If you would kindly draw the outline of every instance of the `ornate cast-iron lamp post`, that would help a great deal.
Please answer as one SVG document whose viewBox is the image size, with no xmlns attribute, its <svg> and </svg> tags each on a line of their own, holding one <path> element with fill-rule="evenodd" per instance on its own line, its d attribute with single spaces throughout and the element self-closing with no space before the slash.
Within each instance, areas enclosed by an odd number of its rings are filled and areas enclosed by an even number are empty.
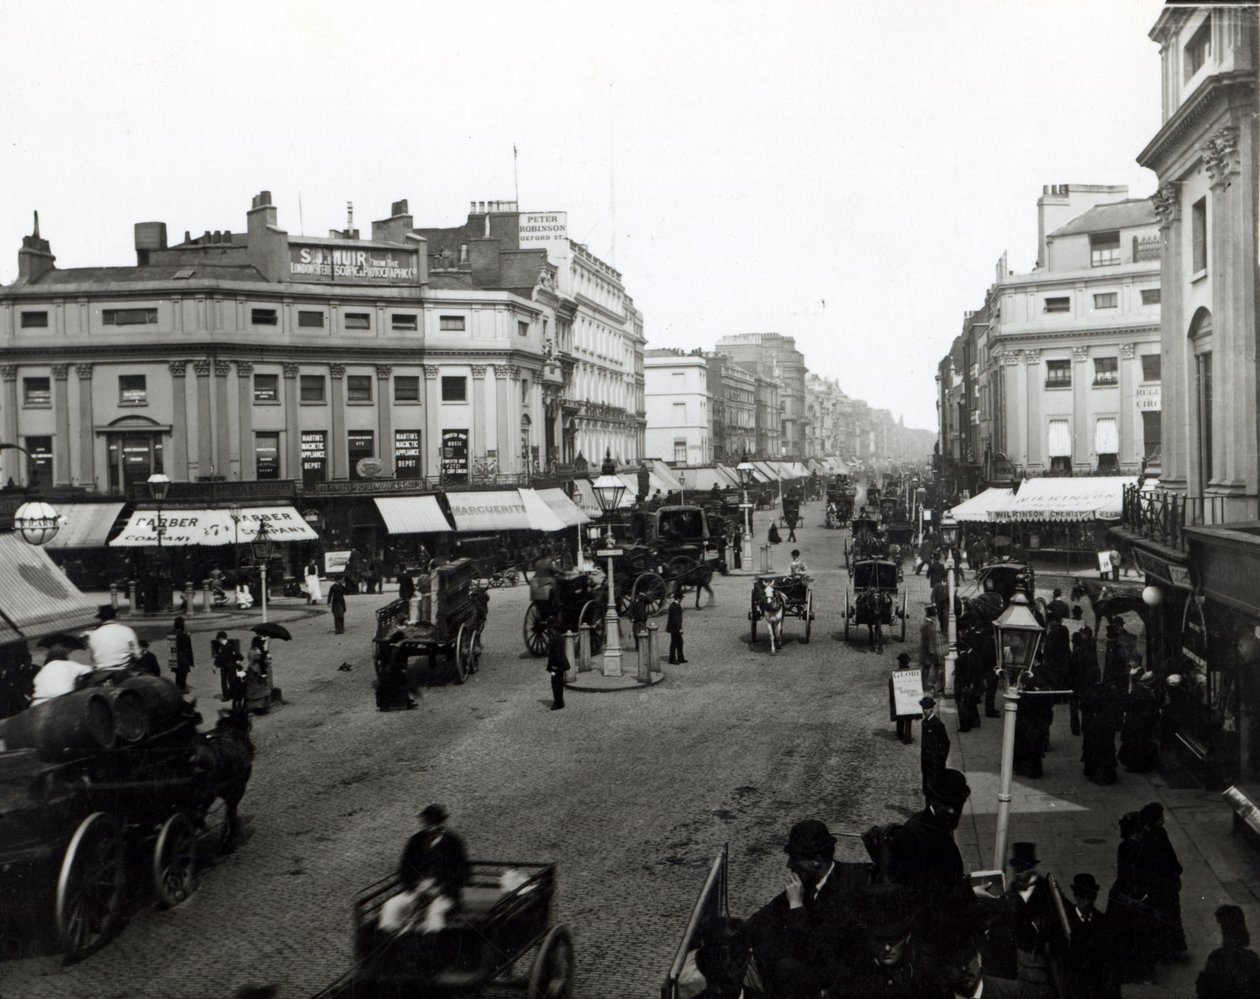
<svg viewBox="0 0 1260 999">
<path fill-rule="evenodd" d="M 166 610 L 167 600 L 170 595 L 170 588 L 164 574 L 163 549 L 163 539 L 166 529 L 162 515 L 162 507 L 171 487 L 171 479 L 163 473 L 155 472 L 149 476 L 146 483 L 151 496 L 156 503 L 155 533 L 158 551 L 156 561 L 156 569 L 158 581 L 158 610 Z"/>
<path fill-rule="evenodd" d="M 594 553 L 598 557 L 607 557 L 607 579 L 609 599 L 605 615 L 604 675 L 621 676 L 621 657 L 620 628 L 614 578 L 614 559 L 620 552 L 616 549 L 612 526 L 612 513 L 617 509 L 627 487 L 616 475 L 610 451 L 606 451 L 606 455 L 601 468 L 601 475 L 592 482 L 592 488 L 603 515 L 607 522 L 607 532 L 604 542 L 604 551 Z"/>
<path fill-rule="evenodd" d="M 946 620 L 940 623 L 945 630 L 948 645 L 944 666 L 944 685 L 947 696 L 953 689 L 953 680 L 957 657 L 957 618 L 955 612 L 956 565 L 953 554 L 959 537 L 959 525 L 948 510 L 940 521 L 939 529 L 942 540 L 948 550 L 945 565 L 947 572 L 948 602 Z"/>
<path fill-rule="evenodd" d="M 262 618 L 262 623 L 267 623 L 268 613 L 267 565 L 273 551 L 273 543 L 269 531 L 268 520 L 260 519 L 256 535 L 251 545 L 255 561 L 260 571 L 260 591 Z"/>
<path fill-rule="evenodd" d="M 746 449 L 740 463 L 735 468 L 740 480 L 742 497 L 741 506 L 744 513 L 745 528 L 742 540 L 741 565 L 746 571 L 751 568 L 752 558 L 752 542 L 751 505 L 748 498 L 748 490 L 752 482 L 754 467 L 748 458 Z"/>
</svg>

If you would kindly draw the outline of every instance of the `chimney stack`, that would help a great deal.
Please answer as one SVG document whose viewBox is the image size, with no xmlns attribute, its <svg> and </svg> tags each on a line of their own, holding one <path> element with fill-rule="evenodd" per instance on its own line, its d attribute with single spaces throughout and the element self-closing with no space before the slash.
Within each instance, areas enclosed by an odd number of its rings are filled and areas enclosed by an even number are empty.
<svg viewBox="0 0 1260 999">
<path fill-rule="evenodd" d="M 137 265 L 146 267 L 150 261 L 150 253 L 155 250 L 161 251 L 167 249 L 167 236 L 165 223 L 159 222 L 147 222 L 134 224 L 134 245 L 137 256 Z"/>
<path fill-rule="evenodd" d="M 251 233 L 257 230 L 277 225 L 277 210 L 272 204 L 271 191 L 263 190 L 252 199 L 252 206 L 247 215 L 247 231 Z"/>
<path fill-rule="evenodd" d="M 31 283 L 54 267 L 55 257 L 51 252 L 49 242 L 39 236 L 39 228 L 38 211 L 34 215 L 33 231 L 32 235 L 24 237 L 18 255 L 19 272 L 16 283 Z"/>
</svg>

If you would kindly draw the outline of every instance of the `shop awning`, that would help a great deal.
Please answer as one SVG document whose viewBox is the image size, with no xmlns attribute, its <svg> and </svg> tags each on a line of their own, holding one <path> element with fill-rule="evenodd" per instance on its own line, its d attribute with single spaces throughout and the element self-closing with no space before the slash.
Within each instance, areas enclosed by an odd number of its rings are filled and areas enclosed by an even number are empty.
<svg viewBox="0 0 1260 999">
<path fill-rule="evenodd" d="M 718 464 L 713 467 L 721 477 L 718 484 L 724 488 L 728 485 L 737 488 L 741 485 L 739 475 L 734 466 L 730 466 Z"/>
<path fill-rule="evenodd" d="M 662 492 L 677 491 L 681 488 L 680 470 L 675 470 L 663 461 L 658 459 L 644 459 L 649 471 L 649 476 L 652 482 L 652 492 L 657 488 L 661 488 Z"/>
<path fill-rule="evenodd" d="M 762 461 L 752 462 L 755 470 L 762 476 L 763 481 L 770 482 L 777 482 L 779 478 L 777 471 L 770 463 Z"/>
<path fill-rule="evenodd" d="M 527 530 L 532 527 L 523 501 L 518 490 L 491 491 L 450 492 L 446 495 L 456 527 L 456 531 L 462 533 L 477 533 L 519 529 Z"/>
<path fill-rule="evenodd" d="M 580 508 L 594 520 L 599 520 L 603 514 L 593 491 L 592 480 L 579 478 L 574 480 L 576 491 L 575 499 Z M 633 506 L 635 499 L 637 488 L 633 483 L 623 492 L 618 508 L 627 509 Z"/>
<path fill-rule="evenodd" d="M 1075 522 L 1118 519 L 1121 514 L 1123 489 L 1136 483 L 1136 477 L 1042 477 L 1027 480 L 1023 482 L 1005 510 L 995 511 L 991 519 L 1001 521 L 1042 522 Z"/>
<path fill-rule="evenodd" d="M 0 612 L 6 625 L 30 639 L 55 632 L 73 631 L 89 627 L 94 623 L 98 608 L 70 582 L 41 548 L 27 544 L 16 533 L 0 534 Z"/>
<path fill-rule="evenodd" d="M 166 507 L 162 512 L 163 525 L 162 546 L 179 547 L 195 545 L 216 546 L 251 542 L 256 538 L 261 521 L 267 521 L 270 540 L 277 542 L 312 541 L 319 537 L 292 506 L 244 507 L 238 524 L 234 523 L 227 508 L 188 508 Z M 156 547 L 158 543 L 156 529 L 157 509 L 134 510 L 127 524 L 117 537 L 109 543 L 111 547 Z"/>
<path fill-rule="evenodd" d="M 948 512 L 959 522 L 986 522 L 994 519 L 994 514 L 1008 508 L 1014 495 L 1014 489 L 991 487 L 955 506 Z"/>
<path fill-rule="evenodd" d="M 392 535 L 450 532 L 452 528 L 441 508 L 435 495 L 398 497 L 377 497 L 374 501 L 385 523 L 388 533 Z"/>
<path fill-rule="evenodd" d="M 520 488 L 518 492 L 524 505 L 531 529 L 550 533 L 566 529 L 566 524 L 538 493 L 534 490 L 529 488 Z"/>
<path fill-rule="evenodd" d="M 75 504 L 64 506 L 60 512 L 67 522 L 48 543 L 44 547 L 51 549 L 103 547 L 125 504 L 121 502 L 110 503 Z"/>
<path fill-rule="evenodd" d="M 695 491 L 706 492 L 711 491 L 714 485 L 723 490 L 731 487 L 731 483 L 719 468 L 713 467 L 699 467 L 686 469 L 688 489 Z"/>
<path fill-rule="evenodd" d="M 560 519 L 566 527 L 578 526 L 588 522 L 592 519 L 583 509 L 574 503 L 562 489 L 555 487 L 538 490 L 538 494 L 543 500 Z"/>
</svg>

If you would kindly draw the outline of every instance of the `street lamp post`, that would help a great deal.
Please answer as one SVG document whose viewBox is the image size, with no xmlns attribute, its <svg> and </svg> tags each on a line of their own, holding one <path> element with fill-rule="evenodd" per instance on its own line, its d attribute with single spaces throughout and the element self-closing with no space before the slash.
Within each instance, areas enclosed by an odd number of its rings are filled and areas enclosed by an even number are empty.
<svg viewBox="0 0 1260 999">
<path fill-rule="evenodd" d="M 242 516 L 242 506 L 238 503 L 234 503 L 229 506 L 229 513 L 234 525 L 234 573 L 233 577 L 234 583 L 239 576 L 239 523 Z"/>
<path fill-rule="evenodd" d="M 680 487 L 680 504 L 685 504 L 685 492 L 686 484 L 685 471 L 680 471 L 679 475 Z"/>
<path fill-rule="evenodd" d="M 267 566 L 272 553 L 273 542 L 270 537 L 267 519 L 260 519 L 256 535 L 251 545 L 255 560 L 259 567 L 260 573 L 260 592 L 262 619 L 262 623 L 268 623 L 268 613 Z"/>
<path fill-rule="evenodd" d="M 158 610 L 165 610 L 170 591 L 164 579 L 163 572 L 164 565 L 162 551 L 165 526 L 162 516 L 162 506 L 168 494 L 172 480 L 162 472 L 155 472 L 148 477 L 147 484 L 151 496 L 157 504 L 155 527 L 158 551 L 156 561 L 156 569 L 158 581 Z"/>
<path fill-rule="evenodd" d="M 956 565 L 953 552 L 958 539 L 959 524 L 947 510 L 939 525 L 940 534 L 947 549 L 945 566 L 947 570 L 948 601 L 946 619 L 942 624 L 946 628 L 947 648 L 943 681 L 946 695 L 950 697 L 953 689 L 953 679 L 957 658 L 957 621 L 955 610 Z"/>
<path fill-rule="evenodd" d="M 1016 722 L 1020 699 L 1019 682 L 1022 675 L 1032 667 L 1043 632 L 1024 595 L 1017 591 L 1010 603 L 994 623 L 998 668 L 1005 681 L 1002 750 L 993 868 L 1004 871 L 1006 867 Z"/>
<path fill-rule="evenodd" d="M 597 557 L 607 557 L 607 579 L 609 599 L 605 615 L 605 644 L 603 653 L 604 663 L 603 673 L 607 676 L 618 676 L 622 674 L 620 632 L 614 576 L 614 559 L 620 552 L 616 549 L 611 520 L 611 515 L 618 507 L 626 486 L 616 475 L 610 452 L 606 450 L 606 455 L 601 468 L 601 474 L 591 485 L 603 515 L 608 520 L 604 551 L 595 553 Z"/>
<path fill-rule="evenodd" d="M 742 497 L 741 506 L 744 512 L 745 528 L 742 540 L 741 564 L 746 571 L 751 567 L 752 557 L 752 542 L 751 505 L 748 498 L 748 489 L 751 484 L 754 468 L 745 450 L 741 462 L 735 467 L 740 480 Z"/>
<path fill-rule="evenodd" d="M 29 499 L 14 510 L 12 528 L 18 532 L 26 543 L 39 547 L 51 540 L 66 522 L 56 509 L 46 502 Z M 29 490 L 38 486 L 38 476 L 34 458 L 24 446 L 11 443 L 0 443 L 0 450 L 16 450 L 27 457 L 27 494 L 29 498 Z"/>
</svg>

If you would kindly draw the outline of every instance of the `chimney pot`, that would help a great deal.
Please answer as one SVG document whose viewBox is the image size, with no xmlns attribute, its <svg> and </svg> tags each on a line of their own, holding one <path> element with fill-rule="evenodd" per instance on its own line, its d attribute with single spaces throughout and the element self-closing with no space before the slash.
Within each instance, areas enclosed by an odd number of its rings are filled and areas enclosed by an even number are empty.
<svg viewBox="0 0 1260 999">
<path fill-rule="evenodd" d="M 209 243 L 211 240 L 211 230 L 205 230 L 200 240 L 204 243 Z"/>
</svg>

